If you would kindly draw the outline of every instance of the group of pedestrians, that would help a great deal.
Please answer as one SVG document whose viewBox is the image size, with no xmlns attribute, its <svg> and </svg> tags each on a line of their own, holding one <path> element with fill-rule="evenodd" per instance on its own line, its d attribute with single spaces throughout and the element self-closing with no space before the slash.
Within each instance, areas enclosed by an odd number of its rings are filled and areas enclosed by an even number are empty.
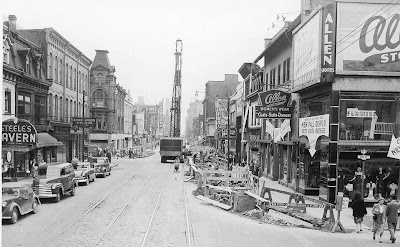
<svg viewBox="0 0 400 247">
<path fill-rule="evenodd" d="M 391 195 L 390 200 L 386 203 L 383 197 L 378 198 L 378 203 L 374 204 L 372 209 L 373 219 L 373 240 L 375 240 L 377 235 L 379 236 L 379 242 L 382 243 L 382 237 L 383 235 L 385 222 L 387 222 L 388 229 L 390 234 L 390 241 L 394 244 L 396 240 L 395 233 L 397 227 L 398 217 L 398 211 L 400 207 L 400 204 L 397 200 L 397 195 Z M 357 193 L 353 202 L 351 205 L 353 212 L 354 221 L 357 227 L 357 233 L 363 232 L 361 225 L 363 218 L 367 213 L 367 212 L 364 200 L 361 198 L 361 194 Z"/>
</svg>

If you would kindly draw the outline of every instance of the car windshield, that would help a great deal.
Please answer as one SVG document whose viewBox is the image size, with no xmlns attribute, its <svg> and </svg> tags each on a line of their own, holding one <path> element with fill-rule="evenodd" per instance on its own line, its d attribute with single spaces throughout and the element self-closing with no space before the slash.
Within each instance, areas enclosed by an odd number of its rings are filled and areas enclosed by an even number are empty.
<svg viewBox="0 0 400 247">
<path fill-rule="evenodd" d="M 2 188 L 2 195 L 7 195 L 18 196 L 19 194 L 19 188 L 15 188 L 17 187 L 13 188 Z"/>
<path fill-rule="evenodd" d="M 49 166 L 47 169 L 47 177 L 49 178 L 56 177 L 60 177 L 60 168 L 58 167 L 53 167 Z"/>
</svg>

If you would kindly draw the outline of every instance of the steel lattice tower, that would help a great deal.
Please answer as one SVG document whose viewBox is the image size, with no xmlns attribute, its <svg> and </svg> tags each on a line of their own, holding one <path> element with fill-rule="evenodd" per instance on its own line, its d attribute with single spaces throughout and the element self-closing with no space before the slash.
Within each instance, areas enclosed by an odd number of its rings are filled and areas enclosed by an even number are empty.
<svg viewBox="0 0 400 247">
<path fill-rule="evenodd" d="M 182 55 L 182 40 L 178 39 L 176 42 L 175 61 L 175 72 L 174 79 L 173 92 L 171 108 L 171 116 L 170 133 L 170 137 L 180 137 L 180 131 L 181 109 L 181 77 Z"/>
</svg>

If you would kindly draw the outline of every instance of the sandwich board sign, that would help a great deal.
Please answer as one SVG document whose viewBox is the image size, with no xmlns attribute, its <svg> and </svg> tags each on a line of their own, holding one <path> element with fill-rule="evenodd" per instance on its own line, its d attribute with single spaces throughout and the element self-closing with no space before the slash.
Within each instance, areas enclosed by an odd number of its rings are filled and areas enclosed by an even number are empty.
<svg viewBox="0 0 400 247">
<path fill-rule="evenodd" d="M 393 134 L 392 137 L 391 142 L 387 156 L 388 157 L 400 160 L 400 136 L 399 138 L 395 138 L 395 137 Z"/>
</svg>

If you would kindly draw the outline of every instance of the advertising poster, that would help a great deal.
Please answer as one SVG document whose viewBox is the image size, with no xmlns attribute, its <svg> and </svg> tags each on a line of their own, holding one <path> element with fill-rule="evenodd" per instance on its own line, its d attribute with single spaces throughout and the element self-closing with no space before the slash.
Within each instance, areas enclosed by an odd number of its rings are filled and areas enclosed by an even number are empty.
<svg viewBox="0 0 400 247">
<path fill-rule="evenodd" d="M 317 139 L 321 136 L 325 136 L 329 137 L 329 114 L 323 114 L 325 115 L 321 115 L 310 117 L 300 118 L 299 121 L 299 136 L 307 136 L 310 146 L 309 151 L 312 157 L 316 153 L 316 148 L 315 150 Z"/>
<path fill-rule="evenodd" d="M 392 75 L 400 70 L 400 4 L 376 3 L 360 3 L 338 2 L 337 11 L 337 20 L 336 73 L 347 74 L 378 75 Z"/>
<path fill-rule="evenodd" d="M 307 23 L 296 32 L 294 33 L 293 40 L 293 67 L 294 65 L 293 74 L 294 81 L 293 83 L 295 88 L 301 86 L 302 84 L 314 81 L 318 83 L 321 75 L 321 61 L 320 56 L 321 52 L 321 15 L 319 11 L 318 13 L 311 18 Z"/>
<path fill-rule="evenodd" d="M 228 117 L 228 99 L 217 99 L 215 102 L 216 122 L 217 130 L 220 131 L 221 131 L 222 135 L 225 136 L 227 135 Z"/>
</svg>

